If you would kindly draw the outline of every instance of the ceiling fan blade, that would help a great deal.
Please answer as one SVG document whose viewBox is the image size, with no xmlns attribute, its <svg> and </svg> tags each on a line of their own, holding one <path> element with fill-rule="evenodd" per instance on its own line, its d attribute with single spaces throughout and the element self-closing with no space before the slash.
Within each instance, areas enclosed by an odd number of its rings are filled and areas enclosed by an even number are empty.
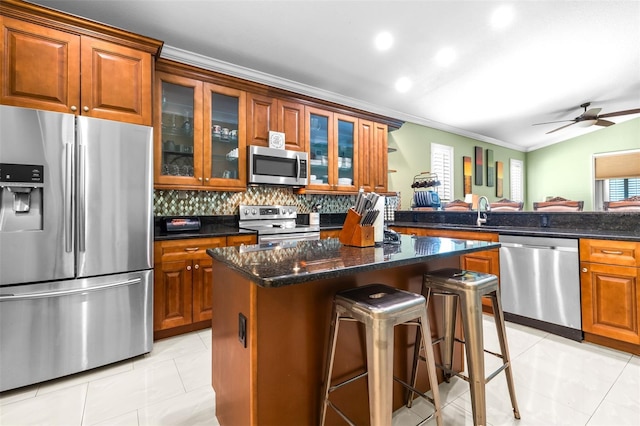
<svg viewBox="0 0 640 426">
<path fill-rule="evenodd" d="M 551 124 L 556 123 L 569 122 L 569 121 L 573 122 L 577 121 L 574 119 L 572 120 L 563 120 L 557 121 L 545 122 L 532 124 L 533 126 L 540 125 Z"/>
<path fill-rule="evenodd" d="M 572 123 L 565 125 L 548 132 L 545 133 L 548 134 L 553 133 L 555 132 L 570 126 L 574 124 L 576 124 L 576 122 L 572 122 Z"/>
<path fill-rule="evenodd" d="M 598 117 L 600 118 L 604 118 L 617 116 L 640 113 L 640 107 L 636 109 L 627 110 L 615 112 L 603 114 Z"/>
<path fill-rule="evenodd" d="M 601 108 L 592 108 L 582 114 L 580 117 L 584 119 L 595 119 L 597 118 L 599 113 L 601 110 Z"/>
<path fill-rule="evenodd" d="M 606 120 L 598 119 L 595 124 L 595 125 L 607 127 L 615 124 L 616 123 Z"/>
</svg>

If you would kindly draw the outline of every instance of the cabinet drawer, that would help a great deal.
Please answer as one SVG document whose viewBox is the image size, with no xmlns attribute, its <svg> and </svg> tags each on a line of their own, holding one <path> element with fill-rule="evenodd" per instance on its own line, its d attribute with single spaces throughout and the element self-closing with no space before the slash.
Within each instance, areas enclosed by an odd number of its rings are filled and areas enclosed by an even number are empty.
<svg viewBox="0 0 640 426">
<path fill-rule="evenodd" d="M 160 242 L 156 247 L 156 257 L 164 258 L 168 257 L 176 259 L 179 258 L 191 258 L 207 256 L 206 251 L 209 248 L 218 247 L 222 247 L 226 245 L 226 237 L 217 237 L 213 238 L 197 238 L 191 239 Z"/>
<path fill-rule="evenodd" d="M 243 244 L 256 244 L 257 240 L 257 236 L 253 234 L 248 235 L 236 235 L 227 237 L 226 246 L 239 246 Z"/>
<path fill-rule="evenodd" d="M 580 261 L 587 262 L 615 265 L 640 267 L 640 243 L 624 241 L 602 240 L 580 239 Z"/>
<path fill-rule="evenodd" d="M 448 238 L 456 239 L 485 241 L 498 242 L 498 234 L 491 232 L 483 232 L 461 231 L 445 229 L 423 228 L 401 227 L 391 227 L 395 230 L 400 233 L 412 235 Z"/>
</svg>

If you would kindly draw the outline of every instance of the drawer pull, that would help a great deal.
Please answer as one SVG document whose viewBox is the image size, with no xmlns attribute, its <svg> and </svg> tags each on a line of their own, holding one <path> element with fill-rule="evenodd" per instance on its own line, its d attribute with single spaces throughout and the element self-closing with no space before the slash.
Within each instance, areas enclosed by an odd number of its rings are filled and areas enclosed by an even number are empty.
<svg viewBox="0 0 640 426">
<path fill-rule="evenodd" d="M 199 250 L 199 247 L 190 247 L 183 249 L 188 252 L 194 252 Z"/>
<path fill-rule="evenodd" d="M 622 255 L 624 253 L 621 251 L 614 251 L 606 250 L 602 250 L 600 251 L 604 254 L 618 255 Z"/>
</svg>

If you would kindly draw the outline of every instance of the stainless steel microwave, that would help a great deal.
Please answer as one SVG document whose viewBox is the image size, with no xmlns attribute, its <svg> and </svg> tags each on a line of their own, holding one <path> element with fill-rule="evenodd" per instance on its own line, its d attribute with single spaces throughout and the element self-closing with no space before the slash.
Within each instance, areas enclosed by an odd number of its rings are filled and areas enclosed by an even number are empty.
<svg viewBox="0 0 640 426">
<path fill-rule="evenodd" d="M 308 183 L 308 154 L 305 152 L 294 151 L 256 146 L 248 146 L 248 184 L 264 184 L 298 186 L 306 186 Z"/>
</svg>

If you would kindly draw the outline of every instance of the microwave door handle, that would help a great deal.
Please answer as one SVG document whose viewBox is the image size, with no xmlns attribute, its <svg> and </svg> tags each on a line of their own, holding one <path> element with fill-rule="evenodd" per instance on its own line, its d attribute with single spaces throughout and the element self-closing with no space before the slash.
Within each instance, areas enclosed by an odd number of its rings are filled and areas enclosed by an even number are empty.
<svg viewBox="0 0 640 426">
<path fill-rule="evenodd" d="M 300 178 L 300 173 L 301 169 L 300 164 L 300 158 L 298 154 L 296 154 L 296 178 L 299 182 Z"/>
</svg>

